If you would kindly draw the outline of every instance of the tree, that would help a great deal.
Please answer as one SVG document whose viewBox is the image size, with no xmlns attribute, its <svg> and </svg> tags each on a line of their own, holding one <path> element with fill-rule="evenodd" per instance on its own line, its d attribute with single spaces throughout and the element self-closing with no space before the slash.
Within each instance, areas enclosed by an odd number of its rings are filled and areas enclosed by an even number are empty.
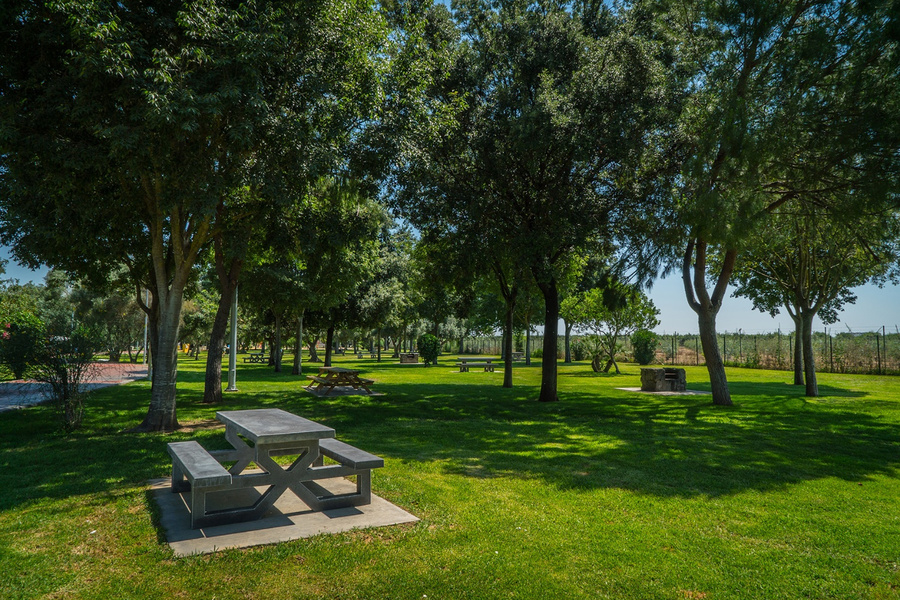
<svg viewBox="0 0 900 600">
<path fill-rule="evenodd" d="M 406 216 L 420 227 L 436 222 L 468 243 L 480 235 L 490 249 L 476 253 L 526 268 L 543 296 L 545 329 L 540 401 L 557 401 L 557 324 L 559 316 L 559 282 L 573 252 L 594 240 L 614 237 L 608 223 L 617 199 L 617 179 L 634 170 L 628 165 L 644 152 L 662 90 L 651 48 L 625 21 L 618 21 L 597 3 L 594 8 L 539 1 L 509 1 L 496 5 L 474 0 L 460 4 L 455 16 L 460 32 L 454 34 L 441 17 L 430 12 L 422 29 L 422 70 L 432 79 L 414 91 L 426 98 L 409 108 L 418 112 L 407 123 L 397 178 L 407 195 L 398 198 Z M 514 288 L 501 280 L 501 287 L 512 292 Z"/>
<path fill-rule="evenodd" d="M 852 217 L 889 201 L 898 188 L 898 135 L 897 112 L 900 72 L 897 68 L 897 41 L 889 2 L 840 0 L 773 4 L 762 0 L 734 3 L 695 0 L 687 3 L 656 3 L 662 38 L 673 42 L 677 69 L 686 99 L 678 127 L 684 159 L 680 177 L 675 180 L 677 216 L 668 216 L 682 226 L 680 267 L 687 301 L 696 313 L 715 405 L 731 405 L 725 370 L 718 350 L 715 322 L 745 240 L 762 226 L 771 212 L 805 197 L 833 198 L 840 191 L 841 204 L 828 209 Z M 708 272 L 710 252 L 721 254 L 715 274 Z"/>
<path fill-rule="evenodd" d="M 621 284 L 617 284 L 607 289 L 596 288 L 586 292 L 574 316 L 577 325 L 590 331 L 597 336 L 597 345 L 600 352 L 593 357 L 592 367 L 595 372 L 601 371 L 600 363 L 602 358 L 606 358 L 606 364 L 602 370 L 607 373 L 614 365 L 617 374 L 621 373 L 615 358 L 621 348 L 618 342 L 621 336 L 628 336 L 640 329 L 647 329 L 655 327 L 659 324 L 657 317 L 659 313 L 652 301 L 639 291 Z"/>
<path fill-rule="evenodd" d="M 850 289 L 871 280 L 882 281 L 890 273 L 896 279 L 900 262 L 900 223 L 895 212 L 891 211 L 886 215 L 860 215 L 854 221 L 836 220 L 811 204 L 790 210 L 784 208 L 777 210 L 745 249 L 742 260 L 735 272 L 737 287 L 733 295 L 748 297 L 756 309 L 776 315 L 782 308 L 788 312 L 795 324 L 797 339 L 794 364 L 796 385 L 805 383 L 806 396 L 818 396 L 812 340 L 812 320 L 818 315 L 825 324 L 835 323 L 842 306 L 856 301 Z"/>
<path fill-rule="evenodd" d="M 367 3 L 349 0 L 230 4 L 213 1 L 187 5 L 128 2 L 96 4 L 15 0 L 3 3 L 0 78 L 0 230 L 15 243 L 16 257 L 33 266 L 42 262 L 88 277 L 102 278 L 117 262 L 127 267 L 137 289 L 149 288 L 152 301 L 142 307 L 150 317 L 154 369 L 150 406 L 140 430 L 172 430 L 178 426 L 175 408 L 177 345 L 184 292 L 203 248 L 214 238 L 220 211 L 234 192 L 244 186 L 265 188 L 267 198 L 279 195 L 276 189 L 291 188 L 291 173 L 325 166 L 327 154 L 315 150 L 329 147 L 335 133 L 352 129 L 359 95 L 371 96 L 378 83 L 371 65 L 371 50 L 383 34 L 378 19 Z"/>
<path fill-rule="evenodd" d="M 79 285 L 72 293 L 75 310 L 75 320 L 93 333 L 100 348 L 105 349 L 111 362 L 119 362 L 123 352 L 127 352 L 132 362 L 136 362 L 138 357 L 132 353 L 132 348 L 143 335 L 144 323 L 143 313 L 133 297 L 118 291 L 98 292 Z"/>
</svg>

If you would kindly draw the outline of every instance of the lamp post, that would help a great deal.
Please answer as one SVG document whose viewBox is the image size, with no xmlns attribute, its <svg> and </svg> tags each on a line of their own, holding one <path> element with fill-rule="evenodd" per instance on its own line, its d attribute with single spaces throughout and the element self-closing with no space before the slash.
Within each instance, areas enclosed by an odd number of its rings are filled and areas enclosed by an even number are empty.
<svg viewBox="0 0 900 600">
<path fill-rule="evenodd" d="M 225 391 L 230 392 L 239 391 L 236 387 L 236 363 L 237 341 L 237 320 L 238 298 L 238 287 L 236 286 L 234 292 L 231 317 L 231 334 L 229 358 L 228 385 Z"/>
</svg>

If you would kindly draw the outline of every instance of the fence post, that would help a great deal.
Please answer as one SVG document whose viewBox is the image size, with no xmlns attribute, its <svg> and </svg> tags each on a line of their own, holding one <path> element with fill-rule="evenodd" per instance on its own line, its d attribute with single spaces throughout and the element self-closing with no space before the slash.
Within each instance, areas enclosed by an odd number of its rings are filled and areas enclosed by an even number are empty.
<svg viewBox="0 0 900 600">
<path fill-rule="evenodd" d="M 676 364 L 676 335 L 678 334 L 673 333 L 672 340 L 672 365 Z"/>
<path fill-rule="evenodd" d="M 829 348 L 830 358 L 831 372 L 834 373 L 833 352 L 833 339 L 829 334 Z"/>
<path fill-rule="evenodd" d="M 792 334 L 789 334 L 789 367 L 791 370 L 794 368 L 793 363 L 793 345 Z"/>
<path fill-rule="evenodd" d="M 695 352 L 696 366 L 699 366 L 699 333 L 698 335 L 695 339 Z"/>
<path fill-rule="evenodd" d="M 776 358 L 777 368 L 780 368 L 781 364 L 781 337 L 780 324 L 779 326 L 777 336 L 777 341 Z"/>
<path fill-rule="evenodd" d="M 882 374 L 881 361 L 881 353 L 880 348 L 879 335 L 876 330 L 875 336 L 876 346 L 877 370 L 878 374 Z"/>
</svg>

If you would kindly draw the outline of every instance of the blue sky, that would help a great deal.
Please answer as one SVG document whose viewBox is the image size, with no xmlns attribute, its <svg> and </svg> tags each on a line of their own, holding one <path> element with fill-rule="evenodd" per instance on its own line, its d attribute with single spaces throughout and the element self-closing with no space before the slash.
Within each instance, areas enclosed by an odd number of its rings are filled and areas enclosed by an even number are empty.
<svg viewBox="0 0 900 600">
<path fill-rule="evenodd" d="M 880 330 L 883 325 L 890 331 L 896 333 L 896 327 L 900 327 L 900 286 L 887 286 L 880 288 L 871 284 L 853 289 L 858 298 L 856 304 L 847 306 L 840 315 L 841 321 L 827 327 L 837 332 L 851 330 L 855 332 Z M 695 333 L 698 329 L 696 316 L 687 304 L 681 279 L 674 276 L 655 282 L 649 295 L 661 312 L 660 318 L 661 324 L 656 330 L 660 333 Z M 722 332 L 736 332 L 740 329 L 746 333 L 762 333 L 774 331 L 781 327 L 782 331 L 793 330 L 793 324 L 789 316 L 783 312 L 774 318 L 753 309 L 749 300 L 727 296 L 717 317 L 717 331 Z M 820 332 L 825 326 L 816 318 L 814 328 Z"/>
</svg>

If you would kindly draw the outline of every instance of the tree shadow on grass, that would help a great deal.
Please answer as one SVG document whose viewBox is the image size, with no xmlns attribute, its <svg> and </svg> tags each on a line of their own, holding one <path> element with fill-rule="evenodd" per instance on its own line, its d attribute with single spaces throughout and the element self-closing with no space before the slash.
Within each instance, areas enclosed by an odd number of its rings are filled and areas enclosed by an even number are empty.
<svg viewBox="0 0 900 600">
<path fill-rule="evenodd" d="M 832 477 L 856 482 L 880 474 L 893 474 L 900 463 L 896 450 L 900 441 L 898 426 L 860 411 L 810 404 L 792 396 L 771 396 L 761 399 L 742 399 L 738 407 L 715 407 L 707 400 L 694 397 L 635 398 L 628 395 L 603 397 L 596 394 L 565 393 L 560 404 L 540 404 L 529 399 L 521 390 L 502 393 L 490 386 L 470 386 L 466 397 L 438 393 L 424 394 L 415 386 L 394 385 L 389 395 L 379 400 L 360 398 L 352 403 L 310 404 L 304 400 L 293 403 L 293 410 L 317 412 L 317 419 L 329 422 L 345 439 L 390 459 L 440 462 L 445 473 L 473 476 L 537 478 L 561 489 L 621 488 L 652 495 L 689 497 L 730 495 L 748 490 L 776 490 L 802 481 Z"/>
<path fill-rule="evenodd" d="M 753 392 L 769 384 L 735 384 L 740 393 L 735 408 L 714 407 L 707 397 L 649 396 L 600 388 L 591 392 L 562 390 L 560 403 L 537 403 L 534 385 L 505 389 L 493 382 L 429 383 L 379 383 L 383 396 L 316 397 L 297 387 L 268 389 L 264 384 L 270 375 L 262 373 L 256 391 L 227 394 L 222 405 L 204 405 L 198 391 L 179 393 L 179 417 L 183 422 L 213 419 L 216 411 L 267 407 L 280 408 L 334 427 L 340 439 L 384 457 L 390 466 L 416 462 L 439 464 L 439 471 L 451 475 L 537 479 L 556 489 L 625 489 L 644 494 L 668 497 L 724 496 L 750 490 L 774 490 L 804 481 L 831 477 L 853 482 L 895 472 L 900 463 L 900 430 L 893 421 L 866 413 L 878 404 L 897 413 L 899 404 L 862 399 L 853 406 L 804 401 L 800 393 L 786 394 L 784 385 L 772 384 L 771 393 Z M 196 439 L 209 449 L 228 447 L 221 428 L 192 430 L 167 434 L 122 434 L 145 414 L 149 388 L 135 385 L 99 391 L 93 396 L 85 431 L 69 435 L 58 434 L 51 408 L 41 406 L 0 416 L 0 511 L 37 500 L 106 493 L 169 474 L 168 441 Z M 859 398 L 865 394 L 836 389 L 827 393 L 838 398 Z"/>
</svg>

